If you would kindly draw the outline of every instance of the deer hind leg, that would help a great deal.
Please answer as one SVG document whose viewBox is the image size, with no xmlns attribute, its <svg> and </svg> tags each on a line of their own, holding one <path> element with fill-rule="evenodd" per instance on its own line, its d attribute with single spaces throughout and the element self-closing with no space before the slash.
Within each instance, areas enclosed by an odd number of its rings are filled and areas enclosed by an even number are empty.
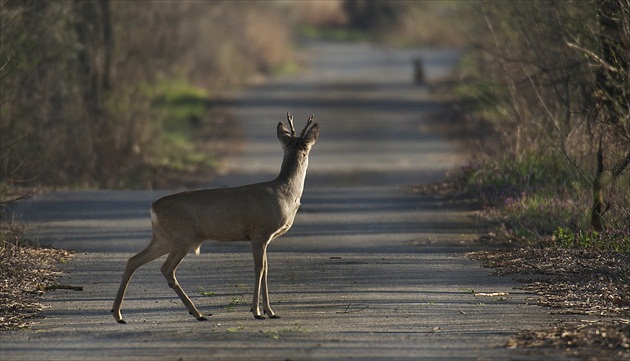
<svg viewBox="0 0 630 361">
<path fill-rule="evenodd" d="M 178 295 L 188 310 L 190 314 L 200 321 L 207 321 L 207 318 L 201 315 L 201 314 L 179 284 L 175 275 L 176 268 L 189 251 L 188 247 L 178 249 L 174 247 L 169 254 L 166 260 L 162 266 L 161 271 L 165 277 L 169 285 Z"/>
<path fill-rule="evenodd" d="M 111 312 L 116 321 L 120 323 L 127 323 L 122 319 L 121 310 L 121 306 L 129 283 L 136 270 L 143 265 L 152 261 L 168 253 L 168 245 L 160 241 L 154 234 L 151 241 L 146 248 L 128 260 L 125 270 L 122 276 L 122 280 L 115 298 Z"/>
</svg>

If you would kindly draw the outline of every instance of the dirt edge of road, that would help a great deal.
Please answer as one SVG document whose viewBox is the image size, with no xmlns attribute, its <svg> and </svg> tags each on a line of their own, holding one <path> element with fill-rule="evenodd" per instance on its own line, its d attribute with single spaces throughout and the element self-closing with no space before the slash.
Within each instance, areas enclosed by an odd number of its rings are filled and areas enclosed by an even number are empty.
<svg viewBox="0 0 630 361">
<path fill-rule="evenodd" d="M 630 360 L 630 300 L 627 296 L 630 292 L 630 254 L 606 253 L 577 249 L 569 250 L 520 246 L 491 232 L 487 232 L 479 237 L 475 243 L 490 250 L 468 253 L 469 258 L 481 261 L 485 267 L 492 268 L 498 277 L 512 277 L 522 284 L 522 289 L 538 296 L 537 304 L 542 307 L 549 307 L 551 314 L 565 314 L 584 315 L 587 319 L 570 322 L 557 321 L 554 326 L 546 329 L 524 331 L 511 338 L 504 346 L 512 348 L 552 348 L 564 350 L 568 355 L 591 361 L 602 360 Z M 467 124 L 463 113 L 456 104 L 450 102 L 448 94 L 453 82 L 448 80 L 432 86 L 433 90 L 444 103 L 445 113 L 432 115 L 430 123 L 433 129 L 457 144 L 457 148 L 469 151 L 472 159 L 478 141 L 486 144 L 491 141 L 492 131 L 486 124 Z M 448 181 L 416 186 L 415 191 L 426 195 L 443 197 L 450 203 L 473 210 L 479 210 L 480 206 L 472 194 L 462 194 L 452 188 L 452 184 Z M 491 229 L 491 225 L 477 224 L 481 231 Z"/>
<path fill-rule="evenodd" d="M 559 321 L 551 328 L 524 331 L 511 338 L 505 346 L 513 348 L 552 348 L 565 350 L 568 355 L 587 360 L 630 360 L 630 301 L 627 296 L 630 292 L 630 284 L 627 279 L 630 274 L 630 254 L 604 254 L 594 251 L 578 250 L 518 248 L 510 250 L 481 251 L 469 254 L 470 258 L 480 260 L 487 267 L 493 268 L 496 275 L 500 277 L 512 277 L 523 284 L 522 289 L 538 296 L 537 305 L 550 308 L 550 314 L 565 314 L 576 315 L 575 321 Z"/>
</svg>

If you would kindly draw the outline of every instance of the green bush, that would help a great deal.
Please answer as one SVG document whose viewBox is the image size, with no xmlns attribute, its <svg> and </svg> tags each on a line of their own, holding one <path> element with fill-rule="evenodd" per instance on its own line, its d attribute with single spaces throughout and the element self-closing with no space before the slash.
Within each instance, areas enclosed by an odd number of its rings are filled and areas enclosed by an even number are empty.
<svg viewBox="0 0 630 361">
<path fill-rule="evenodd" d="M 583 231 L 581 230 L 575 231 L 566 228 L 558 227 L 554 232 L 552 240 L 555 246 L 561 248 L 569 249 L 573 248 L 588 249 L 603 251 L 623 253 L 630 253 L 630 229 L 601 232 L 593 231 Z"/>
</svg>

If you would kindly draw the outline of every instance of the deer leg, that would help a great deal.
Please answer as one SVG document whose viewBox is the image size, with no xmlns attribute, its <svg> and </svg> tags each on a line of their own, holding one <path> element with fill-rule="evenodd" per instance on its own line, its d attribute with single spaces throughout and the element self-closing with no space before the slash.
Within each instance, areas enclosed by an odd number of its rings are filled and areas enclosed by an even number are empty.
<svg viewBox="0 0 630 361">
<path fill-rule="evenodd" d="M 179 284 L 175 276 L 175 272 L 177 267 L 183 258 L 185 257 L 189 250 L 187 247 L 183 249 L 173 249 L 169 254 L 164 264 L 162 265 L 161 270 L 167 281 L 169 286 L 176 292 L 188 310 L 190 314 L 200 321 L 207 321 L 207 318 L 201 315 L 201 314 Z"/>
<path fill-rule="evenodd" d="M 265 251 L 263 255 L 263 273 L 261 285 L 262 289 L 262 294 L 263 308 L 265 313 L 271 318 L 280 318 L 280 316 L 276 315 L 271 308 L 269 299 L 268 290 L 267 280 L 268 270 L 268 263 L 267 259 L 266 246 Z"/>
<path fill-rule="evenodd" d="M 263 241 L 252 241 L 252 250 L 254 259 L 255 277 L 255 284 L 251 310 L 255 318 L 260 319 L 265 319 L 264 315 L 260 312 L 260 296 L 262 292 L 263 310 L 270 318 L 280 318 L 273 311 L 270 306 L 267 281 L 268 265 L 266 252 L 268 243 L 269 243 L 270 239 Z"/>
<path fill-rule="evenodd" d="M 127 323 L 122 318 L 121 311 L 121 307 L 127 288 L 132 276 L 139 267 L 156 259 L 169 252 L 167 249 L 154 235 L 149 245 L 143 250 L 128 260 L 125 271 L 123 272 L 121 284 L 120 285 L 111 311 L 116 321 L 120 323 Z"/>
<path fill-rule="evenodd" d="M 252 249 L 254 260 L 255 279 L 254 292 L 251 309 L 251 311 L 256 319 L 263 319 L 265 318 L 263 314 L 261 314 L 260 307 L 259 308 L 261 287 L 263 282 L 263 278 L 265 273 L 265 264 L 266 242 L 258 242 L 252 241 Z"/>
</svg>

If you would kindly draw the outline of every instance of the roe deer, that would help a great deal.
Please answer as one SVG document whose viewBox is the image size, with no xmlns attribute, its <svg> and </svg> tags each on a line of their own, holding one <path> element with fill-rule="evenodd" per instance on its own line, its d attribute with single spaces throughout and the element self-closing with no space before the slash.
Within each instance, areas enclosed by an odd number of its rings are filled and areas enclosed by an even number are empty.
<svg viewBox="0 0 630 361">
<path fill-rule="evenodd" d="M 199 254 L 199 248 L 204 240 L 227 241 L 250 241 L 255 264 L 255 283 L 251 311 L 256 319 L 264 319 L 259 306 L 260 294 L 262 293 L 263 311 L 271 318 L 278 318 L 271 308 L 268 295 L 267 282 L 268 267 L 266 251 L 269 242 L 289 231 L 299 207 L 307 169 L 309 153 L 319 134 L 319 126 L 316 122 L 311 128 L 313 116 L 309 117 L 306 126 L 298 137 L 295 132 L 292 115 L 286 113 L 290 130 L 281 121 L 277 126 L 277 136 L 284 150 L 284 157 L 278 177 L 271 181 L 231 188 L 202 190 L 179 193 L 163 197 L 154 202 L 151 207 L 152 237 L 150 244 L 142 251 L 128 260 L 111 312 L 118 323 L 127 323 L 122 319 L 121 306 L 129 282 L 134 272 L 141 266 L 168 253 L 161 270 L 170 287 L 174 289 L 190 313 L 199 321 L 206 320 L 180 286 L 175 276 L 177 266 L 190 250 L 195 249 Z"/>
</svg>

